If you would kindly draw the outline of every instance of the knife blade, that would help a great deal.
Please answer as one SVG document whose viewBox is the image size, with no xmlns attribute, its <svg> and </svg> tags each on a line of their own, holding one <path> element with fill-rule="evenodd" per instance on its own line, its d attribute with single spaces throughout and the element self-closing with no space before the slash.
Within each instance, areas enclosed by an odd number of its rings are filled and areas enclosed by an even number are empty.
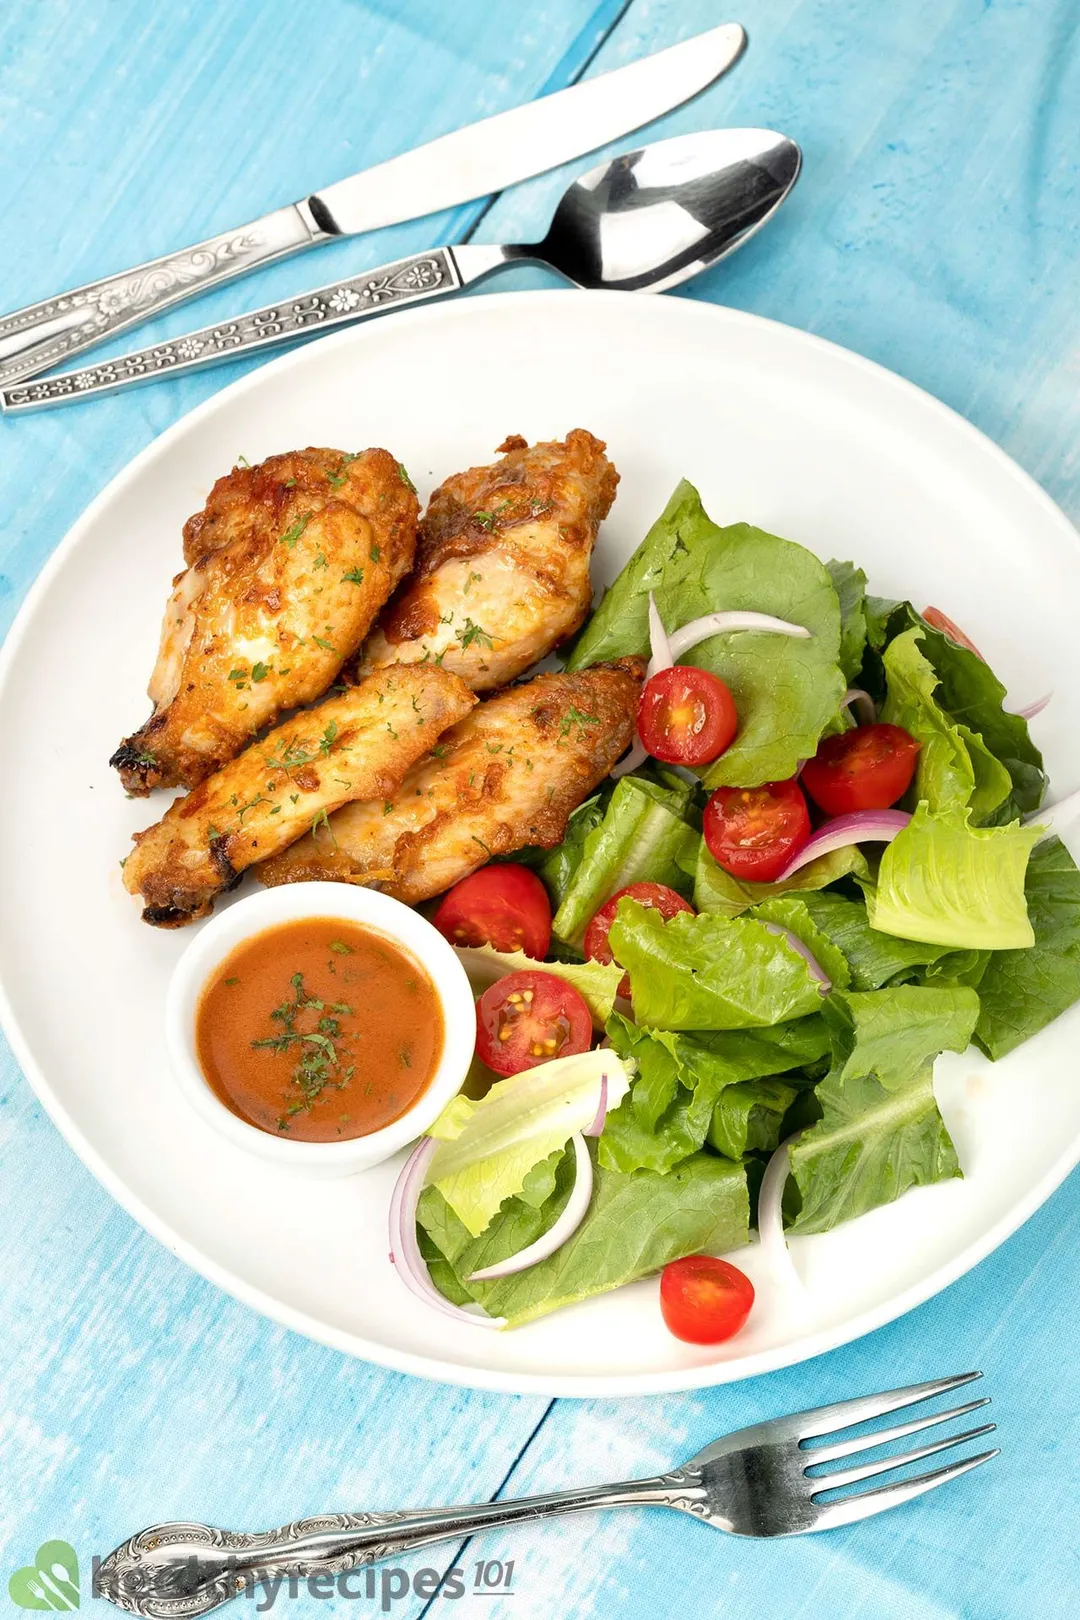
<svg viewBox="0 0 1080 1620">
<path fill-rule="evenodd" d="M 648 123 L 700 93 L 734 64 L 747 42 L 742 27 L 726 23 L 672 47 L 453 132 L 336 183 L 299 201 L 206 241 L 0 317 L 0 386 L 31 377 L 169 308 L 260 267 L 332 239 L 410 220 L 491 194 L 581 156 Z"/>
<path fill-rule="evenodd" d="M 738 24 L 726 24 L 649 56 L 453 132 L 328 187 L 309 200 L 314 211 L 324 211 L 334 233 L 355 234 L 412 219 L 494 193 L 581 156 L 648 123 L 697 94 L 730 68 L 743 50 L 747 36 Z"/>
</svg>

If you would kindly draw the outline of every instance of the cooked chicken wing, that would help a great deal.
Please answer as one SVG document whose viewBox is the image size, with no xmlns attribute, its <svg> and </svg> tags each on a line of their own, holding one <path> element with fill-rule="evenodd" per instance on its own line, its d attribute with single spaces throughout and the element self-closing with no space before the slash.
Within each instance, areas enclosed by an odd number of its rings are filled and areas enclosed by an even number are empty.
<svg viewBox="0 0 1080 1620">
<path fill-rule="evenodd" d="M 310 879 L 331 879 L 376 886 L 403 901 L 417 903 L 440 893 L 490 859 L 529 845 L 551 847 L 562 839 L 569 814 L 582 802 L 631 743 L 644 668 L 643 660 L 626 659 L 574 673 L 545 674 L 488 698 L 444 736 L 428 758 L 414 766 L 387 802 L 352 802 L 283 853 L 257 867 L 256 874 L 267 885 Z"/>
<path fill-rule="evenodd" d="M 433 666 L 388 669 L 297 715 L 262 738 L 171 806 L 159 822 L 134 837 L 136 847 L 124 865 L 125 888 L 145 899 L 144 920 L 163 927 L 181 926 L 209 912 L 217 895 L 232 886 L 248 865 L 280 851 L 352 798 L 384 802 L 397 792 L 409 767 L 434 747 L 440 734 L 467 714 L 477 700 L 460 679 Z"/>
<path fill-rule="evenodd" d="M 418 509 L 415 493 L 401 465 L 386 450 L 368 450 L 354 456 L 327 449 L 310 449 L 272 457 L 255 467 L 237 467 L 215 484 L 204 508 L 183 527 L 186 570 L 176 578 L 163 623 L 158 656 L 148 690 L 155 709 L 151 718 L 119 747 L 111 759 L 129 793 L 144 794 L 156 786 L 195 786 L 285 710 L 319 698 L 360 646 L 378 612 L 413 563 Z"/>
<path fill-rule="evenodd" d="M 613 503 L 619 475 L 604 454 L 605 444 L 579 428 L 560 441 L 529 445 L 514 435 L 501 446 L 502 460 L 452 476 L 433 495 L 421 524 L 416 569 L 383 614 L 361 655 L 361 674 L 392 663 L 434 660 L 463 677 L 475 691 L 488 691 L 515 679 L 579 627 L 592 601 L 588 567 L 597 529 Z"/>
</svg>

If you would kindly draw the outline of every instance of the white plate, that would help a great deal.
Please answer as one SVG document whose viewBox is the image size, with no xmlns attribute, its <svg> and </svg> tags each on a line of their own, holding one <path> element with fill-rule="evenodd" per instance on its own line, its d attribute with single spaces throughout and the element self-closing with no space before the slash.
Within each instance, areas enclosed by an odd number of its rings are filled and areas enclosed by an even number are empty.
<svg viewBox="0 0 1080 1620">
<path fill-rule="evenodd" d="M 322 1184 L 296 1179 L 226 1143 L 190 1110 L 167 1074 L 161 1018 L 167 977 L 188 936 L 145 928 L 119 879 L 130 832 L 151 822 L 165 800 L 126 802 L 106 761 L 118 740 L 146 717 L 145 691 L 169 579 L 180 564 L 180 525 L 239 454 L 254 460 L 301 445 L 390 446 L 426 492 L 449 472 L 487 460 L 508 432 L 550 438 L 582 425 L 606 439 L 623 482 L 596 556 L 599 577 L 610 579 L 685 473 L 718 521 L 747 519 L 829 556 L 856 559 L 876 590 L 954 611 L 1023 704 L 1052 687 L 1058 696 L 1037 727 L 1060 792 L 1080 782 L 1079 544 L 1062 513 L 1002 452 L 939 403 L 863 359 L 783 326 L 697 302 L 616 294 L 548 292 L 488 296 L 396 315 L 287 355 L 218 394 L 148 447 L 90 507 L 44 570 L 5 648 L 0 689 L 6 785 L 0 799 L 0 876 L 5 924 L 0 956 L 5 1025 L 33 1087 L 77 1153 L 134 1216 L 192 1266 L 263 1313 L 335 1347 L 401 1370 L 506 1391 L 615 1396 L 714 1384 L 790 1364 L 861 1335 L 927 1299 L 987 1254 L 1037 1208 L 1080 1157 L 1080 1091 L 1075 1082 L 1076 1010 L 997 1067 L 973 1054 L 939 1063 L 939 1095 L 968 1177 L 928 1189 L 794 1249 L 810 1288 L 802 1308 L 775 1289 L 751 1249 L 739 1257 L 760 1287 L 749 1328 L 719 1351 L 682 1346 L 664 1331 L 650 1281 L 503 1335 L 449 1323 L 407 1294 L 388 1265 L 385 1216 L 394 1167 Z"/>
</svg>

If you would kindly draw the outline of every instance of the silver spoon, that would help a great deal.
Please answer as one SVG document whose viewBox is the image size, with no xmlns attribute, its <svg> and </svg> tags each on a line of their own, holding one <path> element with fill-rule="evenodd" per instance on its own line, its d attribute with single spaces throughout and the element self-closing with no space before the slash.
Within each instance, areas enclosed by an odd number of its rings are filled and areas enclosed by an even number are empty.
<svg viewBox="0 0 1080 1620">
<path fill-rule="evenodd" d="M 167 375 L 181 374 L 345 326 L 403 305 L 454 293 L 508 266 L 525 262 L 546 265 L 580 288 L 662 292 L 687 280 L 737 248 L 765 223 L 792 189 L 801 168 L 801 153 L 795 142 L 771 130 L 731 128 L 677 137 L 622 154 L 578 177 L 563 195 L 544 241 L 535 244 L 463 245 L 433 249 L 306 294 L 97 365 L 14 386 L 0 393 L 2 409 L 15 413 L 102 394 Z"/>
</svg>

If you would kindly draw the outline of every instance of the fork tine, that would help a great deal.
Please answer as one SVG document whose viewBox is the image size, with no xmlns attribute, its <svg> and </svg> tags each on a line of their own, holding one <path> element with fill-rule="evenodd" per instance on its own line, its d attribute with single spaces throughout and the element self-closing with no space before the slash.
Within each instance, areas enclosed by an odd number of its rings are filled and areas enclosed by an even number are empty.
<svg viewBox="0 0 1080 1620">
<path fill-rule="evenodd" d="M 960 1434 L 948 1437 L 910 1451 L 880 1459 L 854 1467 L 810 1477 L 809 1482 L 813 1488 L 811 1497 L 898 1469 L 989 1433 L 996 1428 L 996 1423 L 987 1423 Z"/>
<path fill-rule="evenodd" d="M 975 1371 L 952 1377 L 918 1384 L 830 1405 L 796 1415 L 784 1422 L 801 1439 L 823 1435 L 867 1421 L 906 1406 L 934 1398 L 982 1376 L 981 1372 Z"/>
<path fill-rule="evenodd" d="M 931 1427 L 965 1415 L 990 1403 L 990 1397 L 983 1397 L 942 1412 L 937 1412 L 897 1425 L 833 1444 L 805 1448 L 808 1468 L 902 1439 Z"/>
<path fill-rule="evenodd" d="M 852 1523 L 900 1505 L 963 1475 L 1000 1454 L 1000 1447 L 987 1451 L 916 1477 L 911 1480 L 853 1495 L 837 1501 L 819 1506 L 818 1515 L 809 1529 L 815 1532 Z"/>
</svg>

